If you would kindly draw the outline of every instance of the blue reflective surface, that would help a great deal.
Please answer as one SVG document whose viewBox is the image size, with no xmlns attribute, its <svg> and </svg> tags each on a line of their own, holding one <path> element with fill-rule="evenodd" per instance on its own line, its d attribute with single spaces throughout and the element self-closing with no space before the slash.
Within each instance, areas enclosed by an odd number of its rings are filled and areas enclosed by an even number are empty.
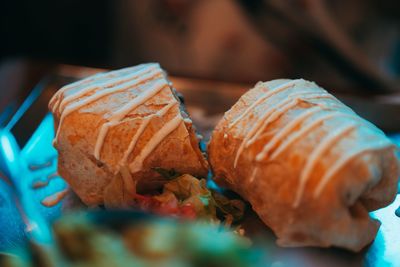
<svg viewBox="0 0 400 267">
<path fill-rule="evenodd" d="M 395 215 L 395 211 L 400 205 L 400 196 L 398 193 L 396 200 L 392 204 L 385 208 L 379 210 L 372 213 L 372 216 L 380 220 L 382 224 L 375 240 L 366 254 L 368 266 L 400 266 L 400 218 Z"/>
</svg>

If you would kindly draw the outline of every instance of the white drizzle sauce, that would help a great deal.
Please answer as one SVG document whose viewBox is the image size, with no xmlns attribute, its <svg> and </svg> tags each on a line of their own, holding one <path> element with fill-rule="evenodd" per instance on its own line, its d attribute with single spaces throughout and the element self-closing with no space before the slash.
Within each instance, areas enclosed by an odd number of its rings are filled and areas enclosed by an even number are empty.
<svg viewBox="0 0 400 267">
<path fill-rule="evenodd" d="M 263 124 L 262 126 L 251 139 L 247 141 L 246 146 L 247 147 L 256 141 L 257 139 L 262 133 L 269 123 L 275 120 L 281 116 L 286 112 L 297 105 L 300 101 L 304 100 L 308 100 L 326 98 L 332 98 L 332 96 L 328 94 L 318 94 L 310 95 L 310 96 L 306 94 L 305 97 L 297 98 L 296 98 L 289 102 L 289 103 L 286 107 L 286 105 L 280 109 L 274 111 Z"/>
<path fill-rule="evenodd" d="M 138 66 L 126 68 L 125 69 L 106 72 L 97 73 L 93 75 L 88 77 L 72 83 L 64 86 L 59 90 L 55 93 L 55 95 L 51 98 L 50 102 L 52 106 L 52 110 L 53 112 L 57 109 L 61 99 L 60 95 L 71 89 L 90 83 L 96 80 L 96 79 L 114 77 L 117 72 L 120 76 L 144 69 L 158 66 L 159 68 L 159 64 L 153 63 L 149 63 L 151 64 L 143 64 Z M 56 102 L 55 104 L 53 103 Z"/>
<path fill-rule="evenodd" d="M 287 104 L 292 102 L 292 99 L 289 98 L 282 102 L 269 107 L 266 111 L 256 122 L 250 129 L 248 133 L 245 136 L 243 140 L 236 153 L 235 159 L 234 162 L 234 168 L 236 168 L 239 159 L 248 141 L 258 130 L 261 126 L 264 120 L 268 119 L 270 115 L 280 107 L 287 105 Z"/>
<path fill-rule="evenodd" d="M 247 147 L 251 144 L 255 142 L 259 136 L 265 129 L 269 124 L 281 116 L 286 112 L 292 108 L 296 106 L 297 106 L 301 99 L 297 98 L 295 99 L 287 99 L 280 104 L 283 104 L 276 107 L 272 108 L 271 112 L 269 112 L 267 118 L 264 120 L 258 120 L 255 125 L 257 130 L 255 134 L 248 140 L 244 143 L 245 147 Z"/>
<path fill-rule="evenodd" d="M 298 207 L 304 191 L 305 185 L 308 180 L 315 165 L 320 158 L 328 151 L 331 146 L 337 142 L 344 136 L 355 129 L 357 125 L 353 124 L 351 125 L 347 125 L 344 127 L 340 128 L 329 134 L 316 146 L 308 158 L 307 162 L 300 175 L 299 185 L 297 189 L 295 200 L 292 207 Z"/>
<path fill-rule="evenodd" d="M 346 106 L 341 104 L 339 100 L 322 89 L 318 89 L 323 91 L 306 91 L 302 90 L 289 94 L 288 98 L 279 103 L 268 107 L 264 114 L 260 117 L 245 136 L 235 156 L 234 167 L 236 167 L 238 160 L 244 148 L 254 143 L 270 122 L 274 120 L 298 104 L 299 100 L 326 98 L 334 99 L 338 103 L 314 103 L 319 106 L 312 108 L 293 119 L 275 134 L 273 138 L 267 143 L 256 157 L 256 161 L 260 162 L 265 159 L 272 149 L 276 148 L 269 158 L 274 159 L 292 144 L 325 121 L 338 117 L 346 117 L 352 119 L 353 124 L 347 125 L 338 129 L 324 137 L 322 141 L 316 146 L 309 156 L 305 166 L 300 175 L 298 189 L 294 200 L 293 207 L 297 207 L 302 197 L 305 186 L 317 162 L 329 149 L 334 144 L 350 132 L 354 130 L 360 125 L 375 128 L 373 124 L 357 116 L 356 113 Z M 382 131 L 376 128 L 375 132 L 385 138 L 376 143 L 371 143 L 343 157 L 329 168 L 319 182 L 314 192 L 314 198 L 319 196 L 330 179 L 349 161 L 356 156 L 365 151 L 386 148 L 394 145 L 385 136 Z M 228 126 L 228 129 L 234 126 L 246 115 L 258 105 L 272 96 L 294 85 L 297 80 L 293 80 L 265 93 L 251 105 L 237 118 Z M 329 110 L 332 112 L 323 115 L 312 121 L 290 136 L 276 147 L 279 142 L 292 132 L 294 128 L 307 119 L 322 110 Z M 253 183 L 258 171 L 258 167 L 256 166 L 249 177 L 249 181 Z M 295 96 L 301 96 L 298 98 L 292 99 Z"/>
<path fill-rule="evenodd" d="M 344 157 L 341 158 L 332 165 L 329 169 L 322 177 L 319 182 L 319 183 L 315 189 L 313 196 L 315 198 L 319 197 L 323 190 L 330 180 L 334 177 L 337 172 L 351 160 L 356 156 L 369 150 L 378 150 L 393 146 L 394 148 L 394 144 L 391 141 L 386 138 L 384 139 L 379 141 L 377 144 L 373 143 L 372 145 L 370 144 L 352 152 Z"/>
<path fill-rule="evenodd" d="M 106 77 L 107 74 L 105 73 L 97 73 L 97 74 L 71 84 L 69 84 L 63 87 L 57 91 L 50 101 L 50 104 L 53 100 L 53 99 L 57 97 L 56 103 L 53 105 L 52 110 L 53 112 L 57 110 L 58 110 L 59 106 L 63 99 L 62 97 L 61 99 L 61 94 L 63 94 L 67 91 L 86 85 L 86 84 L 94 82 L 96 79 L 100 79 Z"/>
<path fill-rule="evenodd" d="M 157 66 L 152 66 L 151 68 L 143 69 L 137 72 L 134 72 L 129 75 L 123 76 L 122 77 L 118 76 L 108 79 L 101 83 L 95 83 L 74 93 L 70 95 L 65 97 L 61 102 L 58 107 L 57 107 L 52 110 L 61 110 L 69 103 L 93 91 L 117 86 L 121 84 L 126 83 L 146 74 L 151 73 L 150 76 L 154 72 L 158 73 L 160 70 L 155 67 Z"/>
<path fill-rule="evenodd" d="M 252 183 L 256 177 L 258 170 L 258 169 L 256 166 L 253 170 L 251 175 L 249 179 L 249 182 Z"/>
<path fill-rule="evenodd" d="M 120 162 L 118 166 L 125 166 L 129 156 L 132 152 L 135 147 L 138 140 L 153 117 L 158 116 L 164 116 L 172 107 L 178 103 L 179 102 L 175 101 L 170 103 L 164 107 L 156 113 L 148 116 L 144 118 L 139 128 L 134 135 L 129 145 L 127 150 L 124 153 L 123 157 Z"/>
<path fill-rule="evenodd" d="M 176 129 L 177 129 L 182 122 L 182 117 L 180 113 L 173 118 L 173 119 L 168 122 L 156 133 L 153 136 L 145 146 L 140 152 L 139 154 L 130 165 L 130 169 L 132 173 L 135 173 L 141 170 L 143 165 L 143 162 L 147 157 L 158 145 L 162 141 L 170 134 Z"/>
<path fill-rule="evenodd" d="M 73 100 L 76 100 L 81 93 L 81 92 L 85 92 L 85 94 L 98 89 L 104 89 L 95 93 L 97 94 L 86 97 L 90 99 L 90 102 L 98 99 L 101 97 L 117 92 L 124 91 L 136 85 L 147 81 L 151 79 L 158 74 L 161 74 L 161 70 L 153 67 L 149 70 L 143 70 L 139 73 L 134 73 L 127 78 L 126 77 L 116 77 L 109 82 L 111 80 L 108 80 L 102 83 L 99 83 L 94 86 L 92 85 L 86 88 L 81 88 L 81 89 L 66 97 L 62 102 L 64 102 L 62 106 L 64 108 L 67 104 Z M 53 108 L 53 112 L 57 111 L 57 106 Z M 74 103 L 75 104 L 79 103 L 79 101 Z M 63 109 L 58 111 L 63 112 Z"/>
<path fill-rule="evenodd" d="M 258 154 L 256 158 L 264 158 L 269 152 L 277 143 L 285 138 L 285 136 L 289 134 L 294 128 L 307 119 L 316 113 L 322 111 L 321 107 L 317 106 L 316 106 L 304 112 L 288 123 L 264 146 L 262 151 Z"/>
<path fill-rule="evenodd" d="M 136 193 L 136 180 L 133 179 L 130 173 L 129 168 L 126 164 L 129 156 L 132 152 L 135 147 L 138 140 L 151 120 L 153 118 L 157 116 L 164 116 L 174 105 L 178 103 L 177 101 L 171 102 L 156 113 L 148 116 L 144 118 L 139 128 L 134 135 L 127 149 L 124 153 L 123 157 L 119 163 L 118 171 L 114 174 L 120 173 L 128 193 L 135 195 Z"/>
<path fill-rule="evenodd" d="M 121 92 L 129 89 L 139 84 L 147 81 L 153 79 L 157 75 L 161 74 L 160 70 L 155 72 L 151 72 L 138 78 L 123 84 L 121 84 L 115 87 L 105 89 L 95 93 L 81 100 L 75 102 L 65 107 L 65 109 L 61 111 L 61 115 L 59 125 L 56 134 L 55 140 L 57 140 L 61 129 L 62 124 L 64 120 L 68 115 L 84 106 L 89 104 L 101 98 L 106 96 L 117 92 Z"/>
<path fill-rule="evenodd" d="M 266 92 L 262 95 L 251 105 L 237 118 L 230 124 L 229 124 L 228 128 L 232 128 L 233 127 L 252 110 L 258 105 L 271 96 L 272 96 L 289 88 L 295 86 L 296 82 L 302 80 L 300 79 L 296 80 L 293 80 L 286 83 L 280 85 Z"/>
<path fill-rule="evenodd" d="M 136 180 L 133 179 L 127 166 L 122 166 L 119 171 L 120 171 L 121 176 L 127 192 L 132 195 L 135 196 L 136 192 Z"/>
<path fill-rule="evenodd" d="M 270 159 L 274 159 L 277 157 L 286 149 L 293 143 L 302 137 L 307 134 L 320 124 L 330 119 L 337 117 L 347 117 L 351 119 L 356 120 L 361 123 L 367 124 L 368 126 L 369 122 L 363 120 L 358 117 L 354 114 L 351 114 L 339 112 L 331 112 L 333 113 L 328 113 L 316 119 L 309 124 L 305 126 L 299 131 L 295 133 L 291 136 L 285 141 L 271 154 Z M 261 161 L 265 158 L 260 158 Z"/>
<path fill-rule="evenodd" d="M 287 99 L 268 108 L 266 112 L 258 119 L 254 125 L 246 135 L 239 148 L 236 154 L 234 162 L 234 168 L 236 168 L 239 159 L 245 147 L 247 147 L 251 144 L 255 142 L 258 137 L 268 125 L 269 123 L 273 121 L 286 112 L 298 104 L 302 100 L 308 100 L 322 98 L 332 98 L 331 94 L 317 94 L 307 95 L 308 92 L 301 91 L 303 92 L 296 92 L 289 95 Z M 303 95 L 301 94 L 306 93 L 304 97 L 292 99 L 291 96 Z"/>
<path fill-rule="evenodd" d="M 147 64 L 139 68 L 130 68 L 113 72 L 98 74 L 62 88 L 54 95 L 50 102 L 53 104 L 52 111 L 60 111 L 60 121 L 55 140 L 57 140 L 62 123 L 66 117 L 74 111 L 103 97 L 118 92 L 128 90 L 137 85 L 154 79 L 157 75 L 164 75 L 158 64 Z M 159 80 L 154 82 L 151 87 L 143 92 L 113 113 L 102 126 L 97 137 L 94 155 L 98 159 L 109 128 L 120 123 L 123 118 L 133 110 L 141 105 L 153 97 L 169 84 L 164 80 Z M 156 116 L 163 116 L 174 106 L 179 103 L 176 100 L 169 103 L 157 112 L 143 118 L 139 128 L 135 133 L 128 147 L 118 165 L 118 169 L 117 173 L 121 173 L 125 185 L 129 192 L 135 193 L 135 182 L 132 178 L 127 163 L 129 156 L 133 151 L 138 140 L 145 130 L 152 118 Z M 189 119 L 184 120 L 179 112 L 175 117 L 164 125 L 160 130 L 156 132 L 136 157 L 130 167 L 135 173 L 142 168 L 143 162 L 150 153 L 170 134 L 184 121 L 187 123 L 193 122 Z M 103 82 L 84 87 L 61 100 L 60 95 L 67 90 L 92 82 L 97 78 L 104 75 L 111 78 Z M 43 201 L 43 205 L 53 205 L 57 202 L 65 195 L 67 191 L 63 191 Z M 88 94 L 95 90 L 97 91 L 89 96 Z M 130 71 L 136 71 L 130 75 Z"/>
<path fill-rule="evenodd" d="M 158 93 L 168 85 L 162 80 L 156 82 L 151 88 L 140 94 L 129 102 L 116 111 L 108 118 L 108 122 L 104 123 L 101 128 L 98 136 L 96 142 L 94 152 L 94 156 L 96 159 L 100 159 L 100 153 L 104 143 L 104 141 L 107 135 L 109 128 L 119 122 L 127 115 L 133 110 L 150 99 Z"/>
<path fill-rule="evenodd" d="M 97 73 L 97 74 L 75 82 L 67 85 L 59 89 L 53 96 L 50 100 L 50 106 L 52 106 L 52 111 L 53 111 L 57 108 L 60 103 L 61 98 L 60 97 L 61 94 L 70 89 L 78 87 L 93 81 L 93 80 L 104 75 L 104 73 Z"/>
</svg>

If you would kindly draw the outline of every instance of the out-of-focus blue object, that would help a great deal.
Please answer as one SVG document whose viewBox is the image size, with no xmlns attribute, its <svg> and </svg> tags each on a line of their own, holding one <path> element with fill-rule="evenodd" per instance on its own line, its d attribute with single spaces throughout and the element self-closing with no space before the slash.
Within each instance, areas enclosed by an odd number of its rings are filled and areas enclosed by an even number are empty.
<svg viewBox="0 0 400 267">
<path fill-rule="evenodd" d="M 400 134 L 391 134 L 393 135 L 389 135 L 389 138 L 395 143 L 396 143 L 399 148 L 400 148 Z"/>
<path fill-rule="evenodd" d="M 14 216 L 14 219 L 19 217 L 23 219 L 23 223 L 27 236 L 37 242 L 42 243 L 47 243 L 51 241 L 51 235 L 48 223 L 49 220 L 56 216 L 57 209 L 44 207 L 39 201 L 65 187 L 65 183 L 59 178 L 58 183 L 54 183 L 42 189 L 36 190 L 32 190 L 32 186 L 33 182 L 39 179 L 46 179 L 46 176 L 56 172 L 56 167 L 55 162 L 57 154 L 51 144 L 52 136 L 54 135 L 52 118 L 49 113 L 45 118 L 26 145 L 21 151 L 17 143 L 11 132 L 6 129 L 0 130 L 0 141 L 1 145 L 0 154 L 1 170 L 11 183 L 2 185 L 6 189 L 1 192 L 7 192 L 8 196 L 2 197 L 7 200 L 2 208 L 20 211 L 21 216 Z M 4 229 L 4 224 L 7 224 L 7 213 L 3 209 L 0 224 L 1 240 L 0 244 L 6 244 L 13 243 L 15 240 L 4 240 L 10 232 L 10 230 L 15 231 L 16 229 Z M 11 239 L 16 238 L 15 242 L 19 242 L 24 233 L 18 233 L 10 237 Z M 15 208 L 10 208 L 13 203 Z M 19 226 L 19 232 L 22 226 Z M 17 225 L 17 222 L 12 223 Z"/>
<path fill-rule="evenodd" d="M 57 204 L 56 206 L 51 208 L 43 206 L 39 202 L 48 196 L 49 196 L 66 188 L 66 184 L 64 180 L 59 177 L 57 173 L 57 152 L 52 143 L 55 134 L 54 131 L 54 122 L 51 113 L 47 114 L 42 122 L 21 151 L 21 156 L 28 164 L 31 174 L 29 182 L 29 188 L 33 193 L 34 200 L 37 200 L 37 207 L 48 221 L 51 221 L 59 216 L 61 212 L 61 204 Z M 37 181 L 48 182 L 48 186 L 33 190 L 32 185 Z"/>
<path fill-rule="evenodd" d="M 40 95 L 42 90 L 42 87 L 36 87 L 5 126 L 0 129 L 0 172 L 5 176 L 0 182 L 0 251 L 12 249 L 25 241 L 27 237 L 35 242 L 42 244 L 47 244 L 51 242 L 51 231 L 49 227 L 49 221 L 60 215 L 61 210 L 59 205 L 50 208 L 42 206 L 41 201 L 45 198 L 66 187 L 65 182 L 61 179 L 50 179 L 49 176 L 53 177 L 56 176 L 56 167 L 57 153 L 51 144 L 54 134 L 52 114 L 47 114 L 43 120 L 33 133 L 27 143 L 21 149 L 11 130 Z M 49 182 L 48 186 L 39 189 L 33 190 L 32 186 L 35 181 L 47 181 Z"/>
<path fill-rule="evenodd" d="M 26 238 L 24 230 L 24 225 L 20 214 L 15 203 L 16 198 L 15 193 L 12 188 L 8 181 L 4 176 L 0 174 L 0 251 L 8 250 L 21 244 Z"/>
</svg>

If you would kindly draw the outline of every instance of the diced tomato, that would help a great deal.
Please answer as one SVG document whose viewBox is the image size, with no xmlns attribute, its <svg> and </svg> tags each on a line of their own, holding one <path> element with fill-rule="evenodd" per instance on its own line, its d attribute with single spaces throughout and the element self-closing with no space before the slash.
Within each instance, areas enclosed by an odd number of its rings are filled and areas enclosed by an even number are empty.
<svg viewBox="0 0 400 267">
<path fill-rule="evenodd" d="M 166 216 L 175 216 L 186 219 L 192 220 L 196 218 L 196 212 L 194 206 L 190 203 L 185 204 L 180 206 L 177 201 L 162 202 L 151 196 L 142 195 L 136 194 L 133 206 L 145 211 L 151 212 L 159 215 Z"/>
<path fill-rule="evenodd" d="M 151 196 L 148 196 L 136 194 L 135 198 L 135 202 L 134 206 L 136 206 L 140 209 L 146 211 L 152 211 L 157 207 L 161 205 L 161 204 L 158 200 Z"/>
<path fill-rule="evenodd" d="M 183 218 L 192 220 L 196 219 L 196 211 L 194 207 L 191 203 L 187 203 L 187 204 L 181 206 L 179 210 L 179 216 Z"/>
</svg>

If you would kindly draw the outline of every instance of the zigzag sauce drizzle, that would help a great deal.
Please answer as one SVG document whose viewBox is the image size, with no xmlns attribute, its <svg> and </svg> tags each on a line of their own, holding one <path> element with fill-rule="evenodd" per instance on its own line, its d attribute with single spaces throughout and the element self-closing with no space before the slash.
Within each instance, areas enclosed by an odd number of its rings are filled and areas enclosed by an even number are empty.
<svg viewBox="0 0 400 267">
<path fill-rule="evenodd" d="M 291 99 L 291 95 L 289 95 L 288 99 L 276 104 L 269 107 L 266 111 L 257 121 L 245 136 L 243 141 L 240 146 L 236 154 L 234 164 L 235 168 L 239 159 L 245 147 L 246 147 L 253 143 L 268 125 L 271 122 L 278 118 L 282 115 L 287 111 L 294 107 L 302 100 L 308 100 L 322 98 L 332 98 L 332 96 L 328 94 L 321 94 L 308 96 L 305 93 L 305 97 Z M 304 91 L 302 92 L 297 92 L 293 94 L 294 96 L 301 95 Z"/>
<path fill-rule="evenodd" d="M 89 104 L 101 98 L 114 93 L 119 92 L 125 91 L 133 87 L 152 79 L 157 75 L 162 73 L 159 71 L 151 71 L 146 75 L 142 75 L 142 76 L 127 82 L 114 87 L 104 89 L 97 92 L 87 97 L 67 105 L 67 103 L 64 104 L 65 108 L 61 111 L 61 115 L 59 125 L 56 134 L 55 141 L 57 141 L 63 121 L 68 115 L 84 106 Z M 89 86 L 90 90 L 86 91 L 84 88 L 87 94 L 91 90 L 96 90 L 98 87 Z M 74 95 L 78 95 L 80 90 L 73 95 L 72 94 L 70 99 L 75 99 Z M 52 111 L 55 112 L 55 109 Z"/>
<path fill-rule="evenodd" d="M 104 141 L 107 135 L 109 128 L 119 122 L 134 109 L 141 105 L 161 91 L 164 88 L 168 85 L 163 81 L 157 81 L 151 88 L 145 91 L 130 101 L 115 112 L 108 118 L 108 122 L 104 123 L 101 127 L 97 138 L 95 147 L 94 151 L 94 155 L 96 159 L 100 159 L 100 153 L 103 146 Z"/>
<path fill-rule="evenodd" d="M 293 205 L 293 207 L 298 207 L 304 191 L 305 185 L 312 173 L 313 168 L 319 159 L 329 150 L 331 146 L 338 142 L 341 138 L 356 128 L 357 124 L 350 124 L 352 125 L 347 125 L 336 130 L 327 135 L 314 149 L 309 156 L 307 161 L 300 175 L 300 179 L 295 198 Z"/>
</svg>

